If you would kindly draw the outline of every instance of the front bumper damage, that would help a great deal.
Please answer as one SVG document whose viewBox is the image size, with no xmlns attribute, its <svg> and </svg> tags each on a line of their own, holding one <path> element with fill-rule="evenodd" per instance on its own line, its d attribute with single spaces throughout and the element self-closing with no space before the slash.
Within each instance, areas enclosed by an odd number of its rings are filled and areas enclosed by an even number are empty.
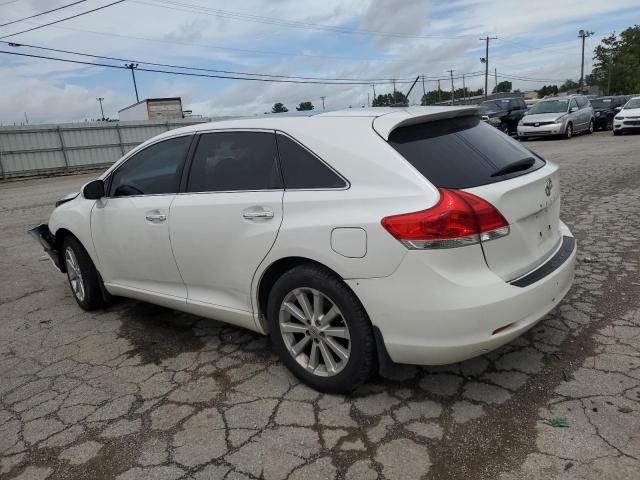
<svg viewBox="0 0 640 480">
<path fill-rule="evenodd" d="M 42 224 L 29 230 L 28 233 L 35 238 L 49 256 L 55 266 L 60 272 L 64 272 L 64 268 L 58 251 L 55 247 L 55 240 L 53 235 L 50 231 L 47 224 Z"/>
</svg>

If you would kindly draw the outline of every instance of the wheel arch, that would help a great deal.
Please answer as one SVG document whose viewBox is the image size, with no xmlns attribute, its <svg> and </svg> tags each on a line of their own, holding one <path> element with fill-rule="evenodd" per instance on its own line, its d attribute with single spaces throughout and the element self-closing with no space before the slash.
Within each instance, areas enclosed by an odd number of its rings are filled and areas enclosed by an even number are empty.
<svg viewBox="0 0 640 480">
<path fill-rule="evenodd" d="M 258 282 L 256 296 L 258 310 L 257 315 L 265 332 L 268 332 L 268 326 L 264 318 L 266 314 L 268 298 L 272 288 L 277 281 L 283 274 L 300 265 L 307 264 L 316 265 L 331 272 L 339 278 L 344 279 L 337 272 L 326 265 L 316 260 L 310 258 L 298 256 L 291 256 L 278 259 L 271 263 L 262 273 Z"/>
</svg>

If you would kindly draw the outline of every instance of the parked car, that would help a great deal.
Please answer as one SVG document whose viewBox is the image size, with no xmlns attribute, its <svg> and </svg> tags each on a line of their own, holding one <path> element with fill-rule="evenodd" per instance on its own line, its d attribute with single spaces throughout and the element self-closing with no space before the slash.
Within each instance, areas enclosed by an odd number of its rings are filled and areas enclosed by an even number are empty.
<svg viewBox="0 0 640 480">
<path fill-rule="evenodd" d="M 625 132 L 640 131 L 640 96 L 637 96 L 630 99 L 622 108 L 614 118 L 614 122 L 613 131 L 614 135 L 620 135 Z"/>
<path fill-rule="evenodd" d="M 518 97 L 516 98 L 505 98 L 489 100 L 483 102 L 479 105 L 487 109 L 485 115 L 487 123 L 497 128 L 507 134 L 516 133 L 518 123 L 523 117 L 527 109 L 525 102 L 523 98 Z"/>
<path fill-rule="evenodd" d="M 609 130 L 613 130 L 613 118 L 620 110 L 623 105 L 628 101 L 628 97 L 622 96 L 610 96 L 608 97 L 601 97 L 591 100 L 591 104 L 594 111 L 595 128 L 598 129 Z"/>
<path fill-rule="evenodd" d="M 576 249 L 574 238 L 560 218 L 559 168 L 480 120 L 478 106 L 359 109 L 299 116 L 262 117 L 200 124 L 166 132 L 133 149 L 97 179 L 86 184 L 79 194 L 66 197 L 53 211 L 48 222 L 32 230 L 61 272 L 65 272 L 77 304 L 88 311 L 104 306 L 113 295 L 133 298 L 240 326 L 269 336 L 284 364 L 303 381 L 322 392 L 348 392 L 366 380 L 379 368 L 384 371 L 392 362 L 429 365 L 455 363 L 496 349 L 531 328 L 565 296 L 573 280 Z"/>
<path fill-rule="evenodd" d="M 578 132 L 592 133 L 595 127 L 593 110 L 588 99 L 582 95 L 570 95 L 562 97 L 555 97 L 545 98 L 529 109 L 528 113 L 519 123 L 517 129 L 518 137 L 522 140 L 526 140 L 530 137 L 555 136 L 562 136 L 568 139 Z"/>
</svg>

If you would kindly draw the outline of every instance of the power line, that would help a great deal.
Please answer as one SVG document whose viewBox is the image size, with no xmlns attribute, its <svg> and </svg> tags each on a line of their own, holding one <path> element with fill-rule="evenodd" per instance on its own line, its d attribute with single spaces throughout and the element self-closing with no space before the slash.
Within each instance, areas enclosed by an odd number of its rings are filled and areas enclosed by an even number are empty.
<svg viewBox="0 0 640 480">
<path fill-rule="evenodd" d="M 117 1 L 98 7 L 67 17 L 51 22 L 18 32 L 6 35 L 0 37 L 2 39 L 25 33 L 42 28 L 62 22 L 88 14 L 123 2 L 126 0 L 117 0 Z"/>
<path fill-rule="evenodd" d="M 310 77 L 254 73 L 225 70 L 213 69 L 201 67 L 194 67 L 143 61 L 130 58 L 124 58 L 107 56 L 75 51 L 14 42 L 4 41 L 0 40 L 0 43 L 4 43 L 14 47 L 25 47 L 42 50 L 68 54 L 116 61 L 133 62 L 139 64 L 189 70 L 238 75 L 266 77 L 281 78 L 292 78 L 306 80 L 348 81 L 379 82 L 391 81 L 394 79 L 388 78 L 332 78 Z M 411 80 L 407 77 L 400 80 Z"/>
<path fill-rule="evenodd" d="M 311 81 L 280 78 L 265 78 L 247 77 L 217 74 L 211 74 L 184 72 L 147 68 L 142 68 L 138 67 L 137 70 L 141 71 L 195 77 L 215 78 L 224 79 L 266 82 L 305 84 L 332 85 L 369 85 L 369 82 L 340 82 L 316 80 Z M 6 51 L 0 49 L 0 53 L 18 56 L 51 60 L 76 64 L 121 69 L 128 69 L 128 67 L 103 63 L 85 61 L 59 58 L 47 56 Z M 380 84 L 390 84 L 393 82 L 377 82 Z M 397 83 L 410 83 L 410 81 L 403 81 Z"/>
<path fill-rule="evenodd" d="M 88 0 L 79 0 L 72 3 L 68 4 L 36 14 L 16 20 L 2 24 L 0 24 L 0 27 L 2 27 L 23 21 L 50 13 L 82 3 L 86 2 Z M 2 4 L 5 5 L 7 4 Z"/>
<path fill-rule="evenodd" d="M 180 11 L 191 12 L 243 21 L 288 27 L 309 30 L 316 30 L 329 31 L 338 33 L 386 37 L 423 39 L 454 39 L 469 38 L 470 35 L 463 36 L 441 35 L 415 35 L 393 32 L 366 30 L 354 30 L 336 26 L 287 20 L 281 18 L 262 16 L 211 8 L 202 5 L 185 3 L 173 0 L 155 0 L 151 3 L 141 0 L 131 0 L 136 3 L 174 10 Z"/>
<path fill-rule="evenodd" d="M 321 55 L 302 53 L 272 51 L 248 49 L 229 47 L 225 47 L 217 45 L 210 45 L 164 39 L 157 39 L 123 34 L 112 32 L 106 32 L 67 26 L 52 26 L 58 29 L 99 35 L 134 40 L 138 40 L 166 44 L 170 44 L 183 46 L 196 47 L 252 54 L 252 55 L 287 56 L 317 58 L 352 61 L 354 60 L 367 61 L 379 61 L 379 58 Z M 394 57 L 398 55 L 379 55 L 385 57 Z M 43 25 L 33 22 L 24 22 L 35 25 Z"/>
</svg>

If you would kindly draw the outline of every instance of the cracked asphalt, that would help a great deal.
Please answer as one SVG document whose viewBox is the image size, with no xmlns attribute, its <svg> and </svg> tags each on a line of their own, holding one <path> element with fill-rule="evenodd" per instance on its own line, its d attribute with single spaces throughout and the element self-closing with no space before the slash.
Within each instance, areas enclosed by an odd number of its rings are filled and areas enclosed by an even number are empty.
<svg viewBox="0 0 640 480">
<path fill-rule="evenodd" d="M 640 136 L 613 137 L 609 132 L 563 140 L 530 141 L 526 145 L 560 165 L 563 196 L 562 216 L 577 238 L 579 251 L 575 283 L 563 302 L 527 334 L 497 351 L 466 362 L 437 368 L 402 366 L 389 378 L 376 378 L 349 397 L 319 394 L 299 383 L 274 356 L 267 338 L 224 324 L 133 301 L 121 300 L 106 311 L 87 313 L 77 307 L 63 276 L 55 272 L 40 248 L 25 234 L 28 227 L 46 220 L 56 199 L 78 188 L 94 175 L 73 176 L 3 183 L 0 188 L 0 479 L 167 479 L 419 479 L 640 479 Z M 548 425 L 562 416 L 568 427 Z"/>
</svg>

